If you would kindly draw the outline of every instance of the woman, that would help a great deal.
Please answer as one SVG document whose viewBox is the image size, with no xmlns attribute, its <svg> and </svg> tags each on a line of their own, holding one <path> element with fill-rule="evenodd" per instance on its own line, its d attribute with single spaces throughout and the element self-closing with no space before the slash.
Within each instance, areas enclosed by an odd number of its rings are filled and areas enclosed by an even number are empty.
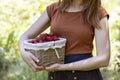
<svg viewBox="0 0 120 80">
<path fill-rule="evenodd" d="M 24 60 L 32 69 L 36 71 L 45 70 L 49 71 L 49 73 L 48 80 L 103 80 L 101 74 L 99 70 L 100 67 L 104 67 L 108 66 L 110 58 L 110 47 L 108 21 L 109 16 L 105 10 L 101 5 L 101 0 L 59 0 L 59 2 L 49 5 L 37 21 L 22 35 L 19 41 L 20 51 L 22 56 Z M 35 62 L 39 62 L 39 60 L 33 55 L 29 52 L 25 51 L 23 47 L 23 42 L 24 40 L 33 38 L 44 31 L 47 27 L 51 26 L 50 29 L 51 33 L 58 35 L 67 39 L 65 55 L 65 64 L 54 64 L 50 66 L 45 68 L 41 66 L 36 65 Z M 93 40 L 95 36 L 96 48 L 96 53 L 97 55 L 93 57 L 92 55 L 93 45 Z"/>
</svg>

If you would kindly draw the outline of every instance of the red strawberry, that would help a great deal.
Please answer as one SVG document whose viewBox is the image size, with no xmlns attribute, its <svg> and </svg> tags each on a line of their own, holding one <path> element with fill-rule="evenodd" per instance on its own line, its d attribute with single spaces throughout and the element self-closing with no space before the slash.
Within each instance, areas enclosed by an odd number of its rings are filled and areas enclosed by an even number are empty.
<svg viewBox="0 0 120 80">
<path fill-rule="evenodd" d="M 56 36 L 53 36 L 53 40 L 55 41 L 60 39 Z"/>
<path fill-rule="evenodd" d="M 59 40 L 59 37 L 53 34 L 49 34 L 45 33 L 46 34 L 42 34 L 37 37 L 34 39 L 28 42 L 33 43 L 40 43 L 44 42 L 53 41 Z"/>
<path fill-rule="evenodd" d="M 43 41 L 39 39 L 39 43 L 42 43 Z"/>
<path fill-rule="evenodd" d="M 47 41 L 52 41 L 52 37 L 48 36 L 46 37 Z"/>
</svg>

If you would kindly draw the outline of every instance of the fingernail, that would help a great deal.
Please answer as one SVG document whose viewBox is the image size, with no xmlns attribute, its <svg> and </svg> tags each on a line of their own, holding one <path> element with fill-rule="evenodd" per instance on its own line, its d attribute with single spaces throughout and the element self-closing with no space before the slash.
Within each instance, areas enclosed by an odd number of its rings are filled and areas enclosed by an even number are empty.
<svg viewBox="0 0 120 80">
<path fill-rule="evenodd" d="M 39 62 L 38 58 L 36 61 Z"/>
</svg>

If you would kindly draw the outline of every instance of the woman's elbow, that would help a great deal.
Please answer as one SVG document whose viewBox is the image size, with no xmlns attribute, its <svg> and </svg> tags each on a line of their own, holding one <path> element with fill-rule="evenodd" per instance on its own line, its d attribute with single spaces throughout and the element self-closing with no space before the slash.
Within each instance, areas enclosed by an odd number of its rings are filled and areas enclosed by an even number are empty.
<svg viewBox="0 0 120 80">
<path fill-rule="evenodd" d="M 110 60 L 110 58 L 108 57 L 106 58 L 102 58 L 101 63 L 103 64 L 100 66 L 105 67 L 109 66 Z"/>
<path fill-rule="evenodd" d="M 109 61 L 105 61 L 103 65 L 103 67 L 105 67 L 109 66 Z"/>
</svg>

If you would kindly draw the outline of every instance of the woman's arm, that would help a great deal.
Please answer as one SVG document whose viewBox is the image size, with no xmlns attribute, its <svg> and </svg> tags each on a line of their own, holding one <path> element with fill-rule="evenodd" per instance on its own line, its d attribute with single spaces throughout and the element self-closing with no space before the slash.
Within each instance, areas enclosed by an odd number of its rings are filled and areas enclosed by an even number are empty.
<svg viewBox="0 0 120 80">
<path fill-rule="evenodd" d="M 71 63 L 66 64 L 62 64 L 62 65 L 58 64 L 50 65 L 52 66 L 45 68 L 49 71 L 62 70 L 80 70 L 85 71 L 94 69 L 102 67 L 104 67 L 108 66 L 110 58 L 110 45 L 109 34 L 109 30 L 108 26 L 109 28 L 108 22 L 106 17 L 102 19 L 101 18 L 100 24 L 102 29 L 98 30 L 99 29 L 95 29 L 95 33 L 96 49 L 97 55 L 94 57 L 93 57 L 83 60 Z"/>
<path fill-rule="evenodd" d="M 45 10 L 40 17 L 39 19 L 38 17 L 38 19 L 27 31 L 22 34 L 19 40 L 19 46 L 21 55 L 23 59 L 32 69 L 36 71 L 37 70 L 42 70 L 43 68 L 42 66 L 38 66 L 34 63 L 39 61 L 34 55 L 29 52 L 25 51 L 24 48 L 23 44 L 24 40 L 33 38 L 40 34 L 41 33 L 50 26 L 50 20 L 48 16 L 47 11 Z"/>
</svg>

